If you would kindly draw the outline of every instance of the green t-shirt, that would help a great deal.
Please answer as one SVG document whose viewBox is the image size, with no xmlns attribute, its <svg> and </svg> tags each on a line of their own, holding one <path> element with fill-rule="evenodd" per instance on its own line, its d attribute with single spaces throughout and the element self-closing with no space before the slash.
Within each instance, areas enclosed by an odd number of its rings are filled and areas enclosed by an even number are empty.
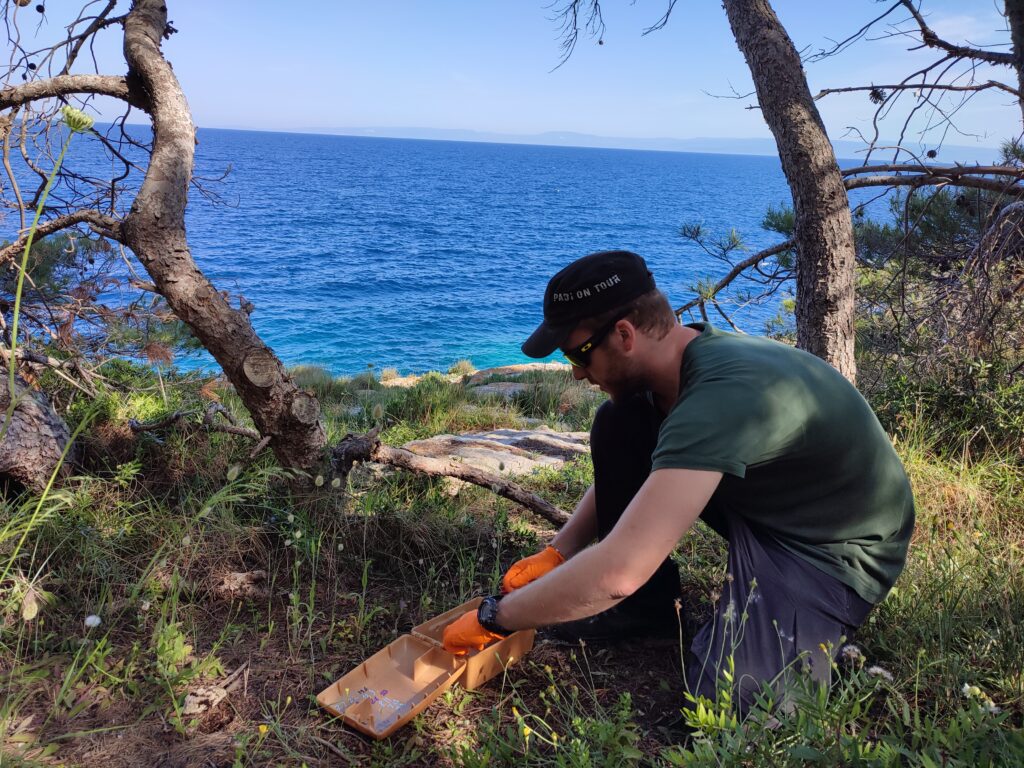
<svg viewBox="0 0 1024 768">
<path fill-rule="evenodd" d="M 663 422 L 653 457 L 653 469 L 684 468 L 721 471 L 724 477 L 701 516 L 738 515 L 790 551 L 854 589 L 864 599 L 875 604 L 884 598 L 903 568 L 914 523 L 913 497 L 905 471 L 885 431 L 859 392 L 832 367 L 812 355 L 768 339 L 722 332 L 705 323 L 689 326 L 701 332 L 684 350 L 679 398 Z"/>
</svg>

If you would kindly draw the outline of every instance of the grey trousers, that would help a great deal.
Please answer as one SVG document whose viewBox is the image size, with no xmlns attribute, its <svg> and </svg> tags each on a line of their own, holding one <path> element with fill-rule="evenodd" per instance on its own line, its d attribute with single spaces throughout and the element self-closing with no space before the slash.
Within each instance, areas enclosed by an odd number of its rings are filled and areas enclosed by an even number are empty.
<svg viewBox="0 0 1024 768">
<path fill-rule="evenodd" d="M 806 668 L 815 680 L 829 681 L 831 657 L 866 617 L 872 606 L 847 586 L 781 547 L 767 531 L 753 529 L 742 516 L 726 517 L 706 513 L 701 518 L 728 541 L 728 577 L 712 619 L 696 632 L 685 667 L 687 686 L 692 694 L 714 700 L 724 672 L 733 669 L 733 700 L 745 711 L 766 682 L 780 692 L 789 677 Z M 618 403 L 605 402 L 598 411 L 591 432 L 591 449 L 594 466 L 599 538 L 607 535 L 651 472 L 651 455 L 656 445 L 661 419 L 645 397 L 637 396 Z M 679 595 L 679 576 L 675 565 L 668 559 L 642 589 L 612 610 L 641 617 L 647 625 L 677 627 L 674 601 Z"/>
<path fill-rule="evenodd" d="M 784 701 L 784 689 L 794 675 L 807 674 L 817 682 L 829 683 L 832 660 L 873 607 L 848 586 L 783 548 L 766 532 L 753 529 L 745 520 L 737 516 L 714 521 L 714 527 L 728 539 L 728 564 L 725 584 L 712 618 L 698 630 L 692 642 L 686 666 L 686 681 L 691 694 L 715 700 L 718 688 L 727 685 L 740 711 L 746 711 L 767 683 L 774 689 L 774 702 Z M 731 673 L 731 683 L 722 673 Z"/>
</svg>

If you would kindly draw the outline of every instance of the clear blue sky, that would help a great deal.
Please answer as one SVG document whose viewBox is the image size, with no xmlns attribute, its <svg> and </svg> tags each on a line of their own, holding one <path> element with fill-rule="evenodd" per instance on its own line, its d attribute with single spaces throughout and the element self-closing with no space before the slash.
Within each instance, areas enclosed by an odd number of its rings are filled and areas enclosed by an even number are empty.
<svg viewBox="0 0 1024 768">
<path fill-rule="evenodd" d="M 716 99 L 706 94 L 752 91 L 749 75 L 719 3 L 700 0 L 679 1 L 667 28 L 644 37 L 640 33 L 661 16 L 667 0 L 605 0 L 605 44 L 584 37 L 569 62 L 552 72 L 560 57 L 557 25 L 545 0 L 495 2 L 482 0 L 309 0 L 304 3 L 257 0 L 168 0 L 171 20 L 180 32 L 164 44 L 200 126 L 285 130 L 329 129 L 380 126 L 466 129 L 510 133 L 569 131 L 621 137 L 769 137 L 758 111 L 745 109 L 753 100 Z M 858 44 L 839 57 L 807 67 L 812 93 L 823 87 L 888 82 L 935 54 L 908 54 L 908 39 L 890 39 Z M 798 47 L 816 50 L 846 36 L 889 5 L 871 0 L 775 0 L 774 6 Z M 925 0 L 924 9 L 939 34 L 980 45 L 1008 42 L 998 0 Z M 1020 111 L 1007 95 L 988 91 L 957 116 L 960 128 L 981 137 L 948 136 L 949 143 L 997 145 L 1002 138 L 1020 133 Z M 846 125 L 867 129 L 872 108 L 865 94 L 832 96 L 818 103 L 833 138 L 841 138 Z M 107 71 L 121 71 L 118 30 L 97 51 Z M 53 28 L 64 22 L 59 3 L 51 0 L 47 23 Z M 1012 83 L 1008 70 L 993 73 Z"/>
</svg>

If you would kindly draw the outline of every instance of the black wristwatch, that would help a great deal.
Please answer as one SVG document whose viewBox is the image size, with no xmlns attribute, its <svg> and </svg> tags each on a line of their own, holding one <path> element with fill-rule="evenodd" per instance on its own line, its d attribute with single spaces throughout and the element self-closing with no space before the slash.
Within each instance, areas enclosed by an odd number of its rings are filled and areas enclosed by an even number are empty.
<svg viewBox="0 0 1024 768">
<path fill-rule="evenodd" d="M 487 630 L 498 635 L 507 636 L 513 632 L 500 625 L 497 621 L 497 616 L 498 606 L 501 596 L 492 596 L 484 597 L 478 608 L 477 615 L 478 622 Z"/>
</svg>

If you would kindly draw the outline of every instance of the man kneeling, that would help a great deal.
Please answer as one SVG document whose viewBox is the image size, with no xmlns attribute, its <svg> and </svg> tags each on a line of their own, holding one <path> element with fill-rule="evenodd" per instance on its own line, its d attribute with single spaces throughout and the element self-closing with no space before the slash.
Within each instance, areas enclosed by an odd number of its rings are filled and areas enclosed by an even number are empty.
<svg viewBox="0 0 1024 768">
<path fill-rule="evenodd" d="M 519 629 L 546 627 L 562 638 L 623 638 L 677 631 L 678 571 L 668 556 L 698 517 L 729 541 L 726 583 L 712 619 L 696 633 L 686 667 L 691 693 L 713 699 L 727 660 L 731 658 L 738 702 L 745 708 L 765 683 L 780 684 L 789 670 L 802 666 L 817 680 L 828 680 L 830 656 L 886 595 L 903 568 L 915 518 L 911 490 L 899 457 L 866 401 L 836 370 L 812 355 L 771 340 L 723 332 L 706 323 L 680 325 L 641 257 L 625 250 L 591 254 L 570 264 L 551 279 L 544 296 L 544 320 L 522 347 L 525 354 L 539 359 L 560 348 L 573 366 L 573 375 L 599 386 L 610 398 L 597 412 L 590 435 L 595 479 L 569 520 L 544 551 L 515 564 L 503 579 L 504 597 L 493 596 L 446 628 L 444 646 L 457 654 Z"/>
</svg>

